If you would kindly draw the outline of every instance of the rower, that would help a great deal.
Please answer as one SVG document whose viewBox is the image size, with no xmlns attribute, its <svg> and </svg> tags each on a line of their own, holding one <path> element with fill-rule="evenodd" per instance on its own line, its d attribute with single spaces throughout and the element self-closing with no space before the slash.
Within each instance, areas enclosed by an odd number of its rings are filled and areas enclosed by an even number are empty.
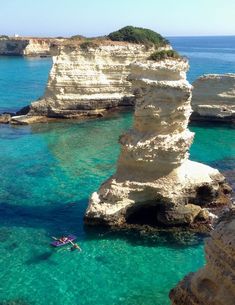
<svg viewBox="0 0 235 305">
<path fill-rule="evenodd" d="M 82 249 L 80 248 L 78 244 L 71 242 L 73 241 L 68 241 L 72 244 L 72 247 L 69 249 L 72 251 L 76 250 L 76 249 L 80 251 L 82 251 Z"/>
</svg>

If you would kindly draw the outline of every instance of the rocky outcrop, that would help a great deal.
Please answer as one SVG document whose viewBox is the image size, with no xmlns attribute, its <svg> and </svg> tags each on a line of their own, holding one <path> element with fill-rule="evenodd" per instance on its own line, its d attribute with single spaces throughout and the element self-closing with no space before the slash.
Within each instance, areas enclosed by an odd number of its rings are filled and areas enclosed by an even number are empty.
<svg viewBox="0 0 235 305">
<path fill-rule="evenodd" d="M 114 41 L 102 39 L 93 39 L 92 41 L 80 40 L 68 40 L 61 43 L 54 43 L 51 49 L 53 55 L 53 65 L 49 77 L 45 93 L 43 97 L 29 106 L 29 110 L 26 116 L 14 118 L 15 122 L 19 121 L 26 123 L 39 120 L 42 116 L 50 118 L 80 118 L 90 116 L 101 116 L 109 110 L 125 108 L 134 106 L 134 97 L 132 93 L 130 81 L 127 80 L 130 70 L 129 65 L 136 60 L 147 59 L 153 51 L 171 49 L 170 44 L 163 47 L 149 46 L 133 43 Z"/>
<path fill-rule="evenodd" d="M 90 115 L 90 116 L 102 114 L 106 110 L 113 109 L 119 107 L 134 106 L 133 96 L 130 89 L 131 83 L 126 79 L 130 72 L 129 68 L 129 64 L 137 59 L 146 58 L 150 55 L 151 50 L 146 50 L 145 46 L 136 44 L 124 43 L 103 42 L 99 45 L 92 43 L 88 44 L 84 43 L 79 46 L 67 45 L 54 49 L 55 55 L 53 58 L 53 66 L 51 70 L 45 94 L 42 100 L 32 103 L 28 115 L 31 116 L 43 115 L 49 117 L 59 117 L 70 118 Z"/>
<path fill-rule="evenodd" d="M 33 38 L 22 37 L 18 38 L 8 38 L 0 39 L 0 55 L 4 55 L 11 56 L 9 55 L 31 56 L 51 56 L 51 50 L 50 52 L 51 45 L 58 42 L 62 42 L 63 41 L 59 39 L 49 38 Z"/>
<path fill-rule="evenodd" d="M 0 124 L 6 124 L 10 123 L 11 119 L 11 115 L 6 113 L 2 114 L 0 114 Z"/>
<path fill-rule="evenodd" d="M 191 120 L 202 121 L 232 122 L 235 123 L 235 74 L 210 74 L 202 76 L 193 83 L 194 90 L 193 88 L 192 106 L 194 111 L 191 117 Z"/>
<path fill-rule="evenodd" d="M 230 213 L 223 217 L 223 218 L 216 228 L 212 233 L 210 238 L 206 241 L 205 251 L 206 253 L 206 265 L 196 273 L 192 273 L 186 276 L 170 293 L 170 298 L 172 302 L 172 305 L 233 305 L 235 298 L 235 210 L 232 210 Z"/>
<path fill-rule="evenodd" d="M 157 227 L 186 225 L 193 226 L 209 219 L 209 214 L 206 208 L 228 204 L 230 188 L 225 184 L 225 179 L 217 170 L 205 165 L 188 160 L 189 155 L 188 151 L 193 139 L 194 134 L 187 129 L 188 122 L 191 111 L 191 86 L 186 79 L 186 72 L 188 68 L 188 61 L 181 59 L 169 59 L 156 62 L 143 60 L 130 65 L 131 73 L 129 79 L 133 84 L 137 100 L 136 105 L 133 128 L 120 138 L 121 150 L 116 173 L 101 186 L 98 192 L 92 194 L 84 220 L 88 224 L 106 224 L 121 227 L 131 224 L 141 225 L 148 224 Z"/>
</svg>

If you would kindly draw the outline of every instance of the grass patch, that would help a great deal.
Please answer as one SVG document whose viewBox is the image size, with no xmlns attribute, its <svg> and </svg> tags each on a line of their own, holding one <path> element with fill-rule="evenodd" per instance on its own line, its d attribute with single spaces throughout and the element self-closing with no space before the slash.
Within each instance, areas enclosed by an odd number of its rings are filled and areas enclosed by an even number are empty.
<svg viewBox="0 0 235 305">
<path fill-rule="evenodd" d="M 174 50 L 164 50 L 160 51 L 157 51 L 151 54 L 148 59 L 150 60 L 157 61 L 158 61 L 170 58 L 172 59 L 172 58 L 176 59 L 180 59 L 181 57 L 178 52 L 177 52 Z"/>
<path fill-rule="evenodd" d="M 167 40 L 158 33 L 148 29 L 130 26 L 127 26 L 117 31 L 113 32 L 108 35 L 108 38 L 112 40 L 113 41 L 122 41 L 134 43 L 138 44 L 151 45 L 160 46 L 164 46 L 167 44 L 169 44 L 168 40 Z"/>
</svg>

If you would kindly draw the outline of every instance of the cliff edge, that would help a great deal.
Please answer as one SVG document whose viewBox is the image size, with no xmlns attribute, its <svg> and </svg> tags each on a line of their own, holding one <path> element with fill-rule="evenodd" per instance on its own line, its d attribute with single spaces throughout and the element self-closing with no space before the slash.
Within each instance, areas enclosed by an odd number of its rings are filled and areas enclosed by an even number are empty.
<svg viewBox="0 0 235 305">
<path fill-rule="evenodd" d="M 195 273 L 192 273 L 186 276 L 170 293 L 170 298 L 172 302 L 172 305 L 233 305 L 235 300 L 235 211 L 234 209 L 222 218 L 220 222 L 212 233 L 210 238 L 206 242 L 205 248 L 206 256 L 206 265 L 201 269 Z"/>
</svg>

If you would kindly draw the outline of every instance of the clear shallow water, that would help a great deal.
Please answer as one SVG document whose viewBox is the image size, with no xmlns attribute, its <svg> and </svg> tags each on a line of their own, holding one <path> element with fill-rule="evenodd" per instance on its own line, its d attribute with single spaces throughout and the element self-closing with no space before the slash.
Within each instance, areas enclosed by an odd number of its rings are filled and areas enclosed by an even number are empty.
<svg viewBox="0 0 235 305">
<path fill-rule="evenodd" d="M 203 246 L 202 241 L 198 236 L 161 234 L 150 238 L 132 233 L 111 233 L 96 228 L 91 230 L 83 227 L 83 217 L 89 195 L 111 174 L 115 171 L 115 163 L 119 153 L 118 136 L 131 126 L 132 113 L 125 113 L 112 118 L 79 123 L 73 122 L 42 124 L 15 127 L 0 125 L 0 241 L 0 302 L 15 300 L 16 304 L 86 305 L 90 304 L 103 305 L 107 304 L 124 305 L 169 305 L 168 294 L 170 289 L 187 273 L 198 269 L 204 263 Z M 195 140 L 191 150 L 191 159 L 203 162 L 217 167 L 229 174 L 235 170 L 235 142 L 234 129 L 226 127 L 192 126 L 191 129 L 196 132 Z M 11 76 L 15 69 L 15 64 L 21 66 L 23 72 L 17 82 L 17 90 L 8 90 L 8 101 L 0 99 L 1 107 L 18 108 L 18 96 L 19 90 L 32 100 L 43 94 L 43 85 L 37 87 L 32 80 L 26 90 L 24 86 L 30 76 L 32 71 L 26 59 L 7 58 L 9 70 L 3 82 L 0 77 L 0 88 L 11 85 Z M 55 250 L 49 247 L 50 237 L 73 232 L 78 235 L 78 240 L 83 250 L 81 253 Z M 31 59 L 37 67 L 34 72 L 41 76 L 35 79 L 35 83 L 45 83 L 51 60 Z M 3 62 L 4 58 L 0 59 L 0 71 Z M 4 97 L 4 91 L 0 90 L 0 95 Z M 210 73 L 215 68 L 213 64 Z"/>
</svg>

